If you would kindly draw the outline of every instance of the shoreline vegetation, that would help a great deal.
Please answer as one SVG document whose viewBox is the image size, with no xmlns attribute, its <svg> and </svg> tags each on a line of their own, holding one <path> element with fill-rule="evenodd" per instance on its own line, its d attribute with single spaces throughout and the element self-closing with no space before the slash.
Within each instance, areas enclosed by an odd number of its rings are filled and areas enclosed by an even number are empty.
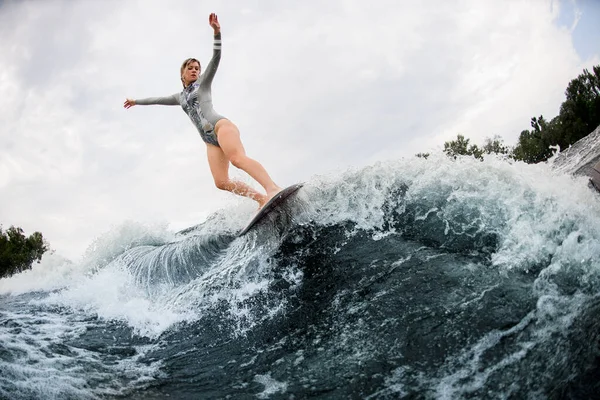
<svg viewBox="0 0 600 400">
<path fill-rule="evenodd" d="M 543 115 L 531 119 L 531 130 L 521 131 L 517 144 L 511 147 L 504 144 L 503 139 L 497 135 L 485 139 L 484 145 L 480 147 L 475 144 L 470 144 L 470 139 L 459 133 L 456 139 L 444 143 L 444 153 L 450 157 L 467 156 L 483 159 L 484 154 L 502 154 L 512 159 L 529 163 L 544 162 L 552 156 L 557 145 L 563 150 L 594 131 L 600 124 L 600 65 L 592 67 L 592 73 L 586 69 L 576 78 L 570 82 L 565 92 L 566 99 L 561 105 L 559 115 L 548 121 Z M 42 233 L 36 231 L 27 238 L 21 228 L 12 226 L 4 232 L 0 224 L 0 279 L 32 268 L 32 263 L 40 261 L 44 253 L 50 249 L 50 245 L 43 237 Z M 415 156 L 427 158 L 429 153 L 420 153 Z"/>
<path fill-rule="evenodd" d="M 45 252 L 49 250 L 49 243 L 45 240 L 40 232 L 35 232 L 26 238 L 21 228 L 13 226 L 4 231 L 0 224 L 0 278 L 12 276 L 12 275 L 32 268 L 33 261 L 39 262 Z"/>
<path fill-rule="evenodd" d="M 565 91 L 566 99 L 560 106 L 559 115 L 548 121 L 543 115 L 531 119 L 531 130 L 522 130 L 516 145 L 512 147 L 505 145 L 503 139 L 497 135 L 485 139 L 484 145 L 480 147 L 475 144 L 470 144 L 470 139 L 459 133 L 456 139 L 444 143 L 444 152 L 449 156 L 455 158 L 460 155 L 482 159 L 484 154 L 502 154 L 512 159 L 532 164 L 546 161 L 551 157 L 558 145 L 563 150 L 593 132 L 600 124 L 600 65 L 595 65 L 591 72 L 586 69 L 576 78 L 571 81 Z M 430 154 L 420 153 L 416 156 L 427 158 Z"/>
</svg>

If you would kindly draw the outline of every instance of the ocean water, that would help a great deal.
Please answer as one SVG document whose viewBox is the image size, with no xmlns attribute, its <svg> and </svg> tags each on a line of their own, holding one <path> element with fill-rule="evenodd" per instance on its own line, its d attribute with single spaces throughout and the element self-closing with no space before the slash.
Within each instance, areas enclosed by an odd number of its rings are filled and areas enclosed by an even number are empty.
<svg viewBox="0 0 600 400">
<path fill-rule="evenodd" d="M 249 208 L 236 205 L 215 213 L 202 223 L 181 232 L 170 232 L 164 225 L 148 226 L 128 221 L 97 239 L 78 262 L 48 254 L 34 269 L 0 281 L 0 399 L 299 399 L 306 398 L 329 399 L 577 399 L 600 398 L 600 199 L 583 178 L 546 164 L 530 165 L 489 157 L 482 162 L 468 158 L 451 160 L 442 155 L 389 161 L 341 173 L 313 177 L 284 210 L 241 239 L 235 236 L 252 216 Z"/>
</svg>

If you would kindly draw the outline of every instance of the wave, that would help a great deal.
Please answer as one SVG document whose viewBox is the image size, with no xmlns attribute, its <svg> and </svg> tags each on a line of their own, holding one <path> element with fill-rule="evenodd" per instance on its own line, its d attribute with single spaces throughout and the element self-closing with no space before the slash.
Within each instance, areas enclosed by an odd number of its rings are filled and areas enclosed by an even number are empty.
<svg viewBox="0 0 600 400">
<path fill-rule="evenodd" d="M 137 338 L 155 343 L 140 358 L 161 361 L 171 373 L 189 379 L 191 358 L 214 372 L 230 359 L 235 367 L 213 388 L 219 396 L 245 393 L 231 382 L 253 382 L 255 395 L 275 396 L 285 393 L 328 393 L 343 397 L 357 393 L 379 398 L 419 393 L 425 397 L 450 398 L 476 396 L 489 397 L 486 393 L 523 394 L 534 389 L 547 394 L 557 389 L 556 377 L 564 378 L 562 390 L 577 377 L 584 379 L 593 360 L 582 351 L 581 342 L 598 339 L 591 315 L 597 306 L 600 283 L 600 202 L 584 178 L 567 175 L 546 164 L 530 165 L 490 156 L 482 162 L 468 157 L 452 160 L 442 155 L 385 162 L 339 174 L 313 177 L 283 211 L 243 237 L 236 236 L 250 218 L 245 207 L 235 206 L 221 210 L 200 224 L 180 232 L 168 232 L 165 227 L 147 227 L 128 222 L 97 240 L 80 263 L 59 263 L 43 272 L 51 257 L 31 271 L 6 280 L 0 287 L 0 294 L 15 296 L 36 295 L 28 300 L 37 307 L 56 309 L 129 329 Z M 176 396 L 186 389 L 160 381 Z M 220 349 L 209 358 L 197 349 L 207 347 Z M 541 375 L 533 381 L 523 370 L 535 371 Z M 567 370 L 573 361 L 578 363 L 569 376 Z M 558 344 L 564 352 L 551 351 Z M 361 371 L 370 371 L 363 380 Z"/>
</svg>

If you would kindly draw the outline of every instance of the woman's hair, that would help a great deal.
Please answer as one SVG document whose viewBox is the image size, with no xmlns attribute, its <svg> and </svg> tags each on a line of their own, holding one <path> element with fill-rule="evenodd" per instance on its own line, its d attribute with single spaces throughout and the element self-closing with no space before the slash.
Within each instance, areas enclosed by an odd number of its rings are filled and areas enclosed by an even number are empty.
<svg viewBox="0 0 600 400">
<path fill-rule="evenodd" d="M 189 58 L 185 60 L 184 61 L 180 69 L 180 78 L 185 89 L 185 83 L 182 76 L 184 71 L 188 66 L 190 64 L 194 62 L 198 63 L 201 69 L 201 65 L 200 63 L 197 59 L 193 58 Z"/>
</svg>

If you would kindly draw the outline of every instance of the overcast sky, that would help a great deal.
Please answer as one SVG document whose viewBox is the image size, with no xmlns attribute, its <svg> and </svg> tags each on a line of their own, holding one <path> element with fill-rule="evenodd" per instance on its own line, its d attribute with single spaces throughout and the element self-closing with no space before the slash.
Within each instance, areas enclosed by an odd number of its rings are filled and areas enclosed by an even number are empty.
<svg viewBox="0 0 600 400">
<path fill-rule="evenodd" d="M 208 213 L 241 200 L 214 187 L 206 160 L 205 145 L 180 107 L 138 106 L 123 110 L 123 99 L 174 94 L 180 90 L 179 67 L 183 59 L 196 56 L 205 66 L 212 53 L 212 31 L 208 24 L 208 13 L 217 12 L 222 27 L 223 57 L 212 88 L 215 109 L 238 125 L 248 154 L 262 162 L 281 187 L 316 176 L 433 150 L 462 133 L 480 145 L 487 136 L 500 135 L 512 146 L 533 117 L 542 114 L 551 119 L 557 114 L 568 82 L 600 60 L 600 1 L 503 0 L 430 0 L 419 2 L 410 0 L 246 1 L 79 0 L 0 1 L 0 224 L 21 226 L 27 234 L 40 230 L 58 253 L 76 260 L 95 237 L 126 221 L 148 222 L 167 221 L 174 230 L 200 223 Z M 247 180 L 242 173 L 232 170 L 233 176 Z"/>
</svg>

